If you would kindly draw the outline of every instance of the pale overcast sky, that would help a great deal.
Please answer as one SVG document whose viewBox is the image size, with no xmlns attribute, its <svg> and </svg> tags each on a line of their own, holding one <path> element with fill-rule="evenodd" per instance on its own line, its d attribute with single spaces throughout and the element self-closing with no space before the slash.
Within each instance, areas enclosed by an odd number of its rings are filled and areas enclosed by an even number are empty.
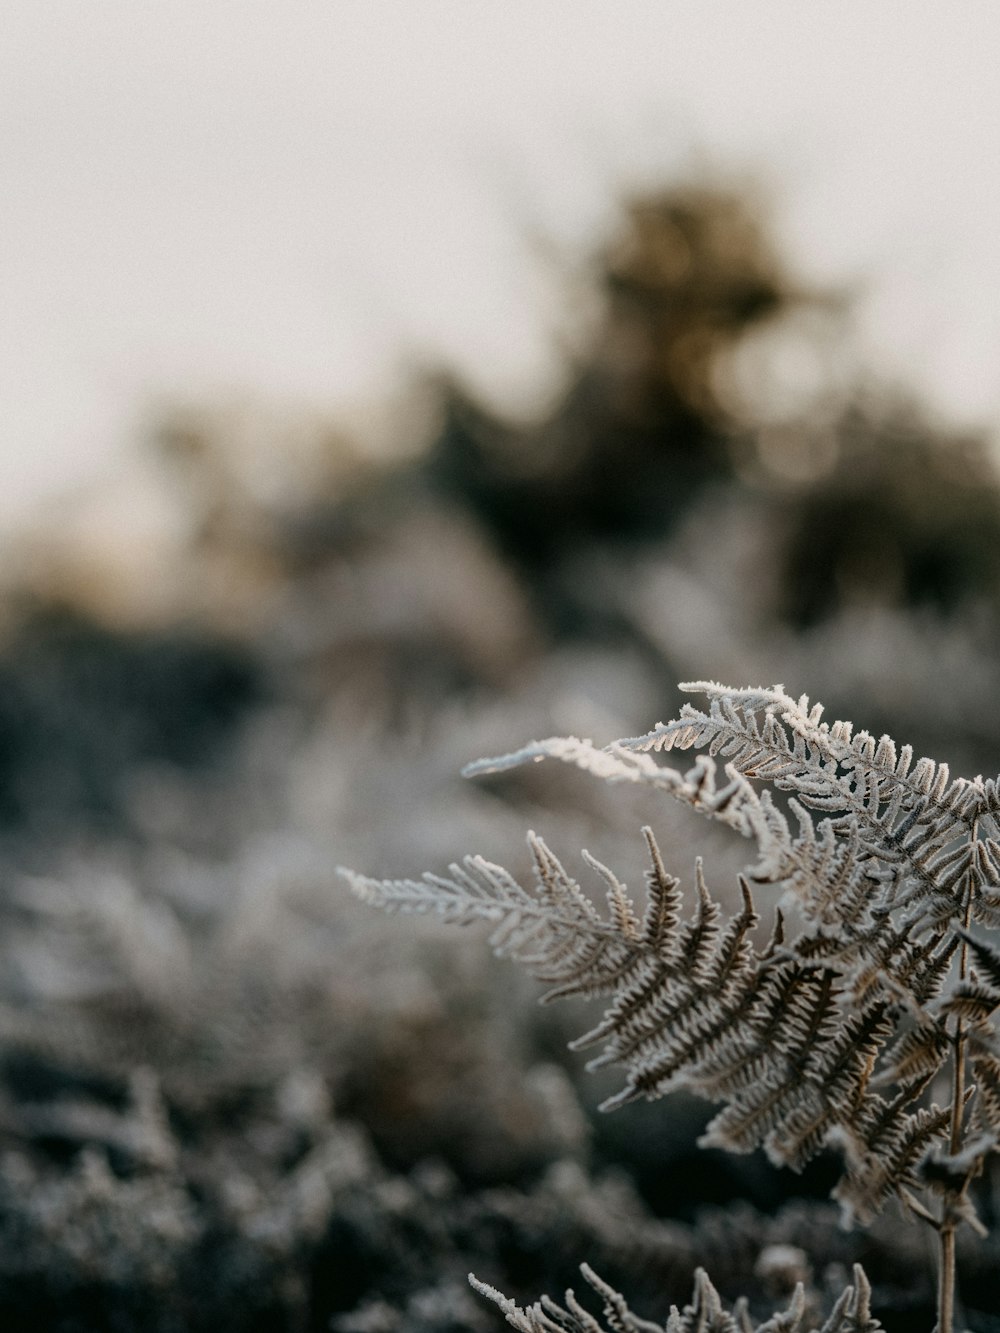
<svg viewBox="0 0 1000 1333">
<path fill-rule="evenodd" d="M 917 385 L 942 412 L 996 428 L 1000 412 L 1000 4 L 981 2 L 671 0 L 25 0 L 0 0 L 0 525 L 12 522 L 62 486 L 112 473 L 152 400 L 253 392 L 328 406 L 375 391 L 407 355 L 439 355 L 458 363 L 483 389 L 510 401 L 545 384 L 552 310 L 524 233 L 541 226 L 572 247 L 606 224 L 616 189 L 632 181 L 661 179 L 692 158 L 763 177 L 772 187 L 780 230 L 805 277 L 864 284 L 860 333 L 872 364 Z"/>
</svg>

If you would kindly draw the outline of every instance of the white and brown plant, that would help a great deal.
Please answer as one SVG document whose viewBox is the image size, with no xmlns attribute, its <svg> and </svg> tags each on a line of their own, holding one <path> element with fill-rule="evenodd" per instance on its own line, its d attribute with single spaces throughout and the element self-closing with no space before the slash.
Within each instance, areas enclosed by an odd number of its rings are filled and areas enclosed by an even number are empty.
<svg viewBox="0 0 1000 1333">
<path fill-rule="evenodd" d="M 590 1066 L 619 1065 L 626 1079 L 606 1109 L 684 1089 L 720 1105 L 701 1142 L 741 1154 L 762 1147 L 773 1162 L 798 1170 L 825 1148 L 842 1151 L 845 1172 L 834 1192 L 848 1221 L 868 1222 L 892 1200 L 936 1233 L 939 1254 L 938 1333 L 952 1333 L 955 1303 L 955 1234 L 962 1225 L 981 1231 L 970 1188 L 1000 1140 L 1000 1050 L 994 1017 L 1000 1005 L 1000 951 L 990 938 L 1000 924 L 1000 792 L 994 780 L 952 778 L 947 768 L 842 722 L 822 722 L 822 708 L 777 687 L 740 689 L 700 683 L 683 687 L 709 696 L 706 711 L 686 704 L 676 720 L 603 748 L 572 738 L 548 739 L 466 769 L 474 777 L 545 759 L 558 759 L 607 781 L 647 785 L 755 842 L 756 858 L 740 877 L 741 907 L 728 917 L 710 892 L 700 860 L 694 869 L 695 903 L 687 912 L 680 881 L 668 872 L 651 828 L 644 829 L 649 858 L 645 906 L 640 909 L 615 873 L 584 851 L 584 860 L 603 884 L 608 906 L 603 914 L 540 837 L 529 835 L 536 880 L 527 888 L 501 867 L 476 856 L 418 880 L 379 880 L 345 871 L 358 896 L 388 911 L 436 913 L 452 923 L 490 922 L 493 950 L 518 962 L 549 986 L 545 1001 L 574 996 L 607 998 L 606 1013 L 573 1047 L 601 1047 Z M 498 1297 L 510 1323 L 522 1329 L 598 1330 L 602 1326 L 574 1302 L 565 1311 L 550 1302 L 524 1311 Z M 863 1277 L 857 1277 L 835 1311 L 829 1333 L 871 1328 Z M 595 1280 L 609 1329 L 653 1328 L 629 1313 L 622 1299 Z M 672 1315 L 667 1329 L 729 1327 L 721 1315 Z M 657 755 L 686 748 L 703 751 L 686 772 L 662 764 Z M 761 941 L 757 904 L 762 892 L 773 895 L 773 927 Z M 718 1302 L 701 1278 L 700 1310 Z"/>
</svg>

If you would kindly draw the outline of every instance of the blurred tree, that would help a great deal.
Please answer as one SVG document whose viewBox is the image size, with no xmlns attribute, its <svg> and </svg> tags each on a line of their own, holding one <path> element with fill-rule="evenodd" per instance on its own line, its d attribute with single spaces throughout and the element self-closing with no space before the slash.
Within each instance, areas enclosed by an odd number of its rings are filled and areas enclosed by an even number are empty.
<svg viewBox="0 0 1000 1333">
<path fill-rule="evenodd" d="M 847 607 L 875 604 L 911 608 L 925 607 L 945 617 L 977 605 L 1000 611 L 1000 490 L 985 438 L 958 436 L 933 428 L 916 406 L 898 401 L 881 406 L 854 403 L 835 427 L 838 461 L 831 473 L 787 502 L 783 542 L 780 615 L 803 629 Z"/>
<path fill-rule="evenodd" d="M 445 384 L 445 423 L 427 466 L 440 487 L 469 503 L 511 558 L 525 567 L 544 566 L 568 549 L 597 540 L 625 542 L 662 536 L 707 482 L 731 475 L 730 421 L 714 380 L 719 358 L 752 329 L 807 299 L 785 271 L 754 205 L 744 195 L 707 187 L 678 187 L 634 200 L 627 206 L 621 233 L 599 258 L 596 277 L 603 299 L 603 317 L 573 371 L 565 397 L 544 421 L 526 428 L 512 427 L 477 405 L 458 385 Z"/>
<path fill-rule="evenodd" d="M 945 615 L 983 602 L 1000 612 L 1000 488 L 986 438 L 945 432 L 915 401 L 886 393 L 881 401 L 855 385 L 839 383 L 829 340 L 839 329 L 815 319 L 844 309 L 842 299 L 807 290 L 789 275 L 753 197 L 722 188 L 678 187 L 635 199 L 626 208 L 620 233 L 600 256 L 595 273 L 604 311 L 571 376 L 567 394 L 544 421 L 524 427 L 511 426 L 472 401 L 459 385 L 444 385 L 445 422 L 427 467 L 436 484 L 471 507 L 510 559 L 531 576 L 543 607 L 561 629 L 622 631 L 614 616 L 595 617 L 591 591 L 586 613 L 551 570 L 595 543 L 622 546 L 664 537 L 710 482 L 763 497 L 770 515 L 768 537 L 780 585 L 773 613 L 800 630 L 858 604 L 932 609 Z M 748 398 L 738 384 L 740 354 L 764 344 L 780 330 L 779 353 L 814 355 L 804 379 L 819 379 L 787 419 L 780 420 L 784 403 L 761 404 L 759 383 Z"/>
<path fill-rule="evenodd" d="M 425 421 L 436 422 L 421 453 L 408 444 L 396 467 L 366 462 L 358 446 L 328 422 L 277 426 L 269 434 L 250 419 L 176 418 L 161 431 L 158 444 L 187 480 L 207 589 L 215 582 L 250 608 L 285 586 L 321 585 L 332 564 L 369 562 L 416 506 L 443 506 L 468 517 L 531 591 L 534 611 L 549 632 L 603 639 L 637 635 L 599 587 L 582 587 L 578 566 L 597 549 L 623 550 L 669 538 L 678 521 L 711 484 L 754 499 L 768 513 L 766 543 L 780 585 L 769 610 L 800 630 L 859 602 L 951 612 L 976 600 L 1000 607 L 1000 495 L 985 439 L 953 439 L 910 402 L 879 405 L 856 385 L 840 382 L 836 358 L 846 330 L 826 316 L 844 310 L 844 299 L 809 289 L 790 275 L 759 202 L 750 192 L 708 184 L 681 184 L 637 197 L 625 204 L 620 227 L 582 278 L 599 295 L 599 314 L 573 356 L 563 397 L 540 421 L 514 422 L 491 410 L 451 375 L 429 376 L 413 391 Z M 760 373 L 769 357 L 785 358 L 785 384 Z"/>
</svg>

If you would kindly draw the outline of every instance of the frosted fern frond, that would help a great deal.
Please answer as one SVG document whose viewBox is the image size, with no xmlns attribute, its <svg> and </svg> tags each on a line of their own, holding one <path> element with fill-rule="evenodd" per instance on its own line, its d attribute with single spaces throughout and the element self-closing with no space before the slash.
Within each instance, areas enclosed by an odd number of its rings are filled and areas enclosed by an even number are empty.
<svg viewBox="0 0 1000 1333">
<path fill-rule="evenodd" d="M 638 907 L 615 873 L 589 856 L 583 858 L 602 884 L 608 908 L 602 915 L 542 841 L 532 838 L 537 883 L 524 889 L 503 869 L 475 857 L 451 867 L 449 876 L 384 883 L 350 875 L 355 891 L 386 910 L 433 911 L 453 922 L 489 921 L 494 949 L 516 959 L 549 984 L 548 1000 L 572 994 L 609 997 L 604 1016 L 573 1047 L 601 1047 L 590 1066 L 619 1065 L 625 1081 L 606 1109 L 683 1088 L 719 1105 L 702 1141 L 740 1153 L 763 1147 L 773 1161 L 799 1169 L 825 1146 L 840 1145 L 848 1166 L 838 1194 L 847 1212 L 868 1218 L 890 1199 L 930 1187 L 921 1165 L 969 1132 L 1000 1139 L 1000 950 L 986 938 L 1000 920 L 1000 793 L 995 782 L 951 778 L 947 768 L 842 722 L 824 723 L 821 708 L 780 688 L 733 690 L 706 683 L 707 710 L 686 705 L 677 720 L 600 750 L 589 741 L 557 738 L 532 743 L 508 756 L 477 762 L 466 771 L 477 776 L 554 758 L 609 782 L 641 785 L 731 828 L 755 845 L 756 857 L 738 881 L 743 905 L 727 914 L 709 893 L 700 864 L 695 873 L 696 900 L 689 911 L 648 829 L 647 904 Z M 929 1087 L 951 1066 L 959 1049 L 967 1051 L 973 1101 L 950 1112 L 925 1105 Z M 761 948 L 754 899 L 769 891 L 779 900 L 775 935 Z M 702 749 L 685 772 L 663 763 L 664 753 Z"/>
<path fill-rule="evenodd" d="M 720 929 L 721 908 L 711 898 L 699 863 L 695 870 L 698 902 L 690 919 L 682 922 L 681 882 L 667 874 L 651 829 L 644 831 L 651 864 L 647 877 L 647 906 L 641 919 L 628 891 L 611 870 L 584 852 L 584 860 L 606 888 L 607 916 L 602 916 L 540 837 L 528 835 L 536 870 L 533 889 L 524 889 L 506 870 L 475 856 L 450 867 L 450 876 L 426 874 L 422 880 L 380 881 L 342 870 L 355 893 L 365 901 L 391 912 L 434 912 L 453 924 L 486 921 L 494 925 L 489 940 L 497 955 L 514 958 L 552 988 L 542 997 L 546 1002 L 571 995 L 616 995 L 605 1022 L 574 1045 L 591 1045 L 609 1036 L 622 1042 L 596 1063 L 620 1061 L 629 1042 L 639 1051 L 646 1028 L 656 1038 L 663 1028 L 663 1003 L 670 1003 L 678 1015 L 733 989 L 749 968 L 752 951 L 746 937 L 757 921 L 748 889 L 744 891 L 744 911 Z M 648 1011 L 648 1001 L 656 1002 L 655 1014 Z M 663 993 L 670 986 L 671 1000 Z"/>
<path fill-rule="evenodd" d="M 701 757 L 684 773 L 658 764 L 647 755 L 631 753 L 617 741 L 600 751 L 590 741 L 573 738 L 554 738 L 535 742 L 509 755 L 476 761 L 462 769 L 465 777 L 492 775 L 526 763 L 536 763 L 548 758 L 572 765 L 612 783 L 629 783 L 653 788 L 703 814 L 721 821 L 743 836 L 757 842 L 760 861 L 748 877 L 767 883 L 780 876 L 780 859 L 790 840 L 787 820 L 775 806 L 767 792 L 759 792 L 734 767 L 725 769 L 726 783 L 718 785 L 716 764 L 709 757 Z"/>
<path fill-rule="evenodd" d="M 977 888 L 987 890 L 984 908 L 992 915 L 1000 860 L 993 838 L 969 838 L 978 823 L 992 818 L 998 811 L 997 784 L 951 777 L 947 765 L 914 758 L 911 746 L 899 748 L 887 735 L 878 739 L 846 722 L 823 723 L 821 705 L 810 706 L 806 695 L 795 700 L 780 687 L 734 690 L 706 681 L 682 685 L 683 689 L 708 695 L 708 712 L 685 705 L 676 721 L 659 725 L 644 736 L 615 742 L 615 750 L 640 754 L 698 747 L 725 759 L 729 768 L 793 794 L 799 805 L 829 815 L 837 831 L 856 830 L 863 855 L 881 863 L 888 889 L 885 899 L 900 906 L 922 904 L 933 917 L 961 918 L 960 885 L 967 879 L 972 859 L 978 860 Z"/>
<path fill-rule="evenodd" d="M 700 1069 L 688 1083 L 693 1089 L 727 1104 L 706 1129 L 702 1144 L 745 1153 L 762 1144 L 772 1162 L 799 1170 L 828 1142 L 852 1130 L 865 1099 L 878 1050 L 894 1029 L 882 1003 L 874 1003 L 862 1012 L 845 1017 L 840 1009 L 836 972 L 801 969 L 788 963 L 777 988 L 744 1018 L 744 1028 L 751 1040 L 727 1052 L 722 1073 L 706 1079 Z"/>
<path fill-rule="evenodd" d="M 342 869 L 357 897 L 388 912 L 435 913 L 450 923 L 466 925 L 485 920 L 494 927 L 488 939 L 496 954 L 520 962 L 538 979 L 553 987 L 544 998 L 548 1000 L 573 995 L 607 995 L 632 974 L 638 961 L 659 928 L 658 919 L 641 924 L 623 885 L 592 857 L 590 864 L 605 881 L 609 911 L 604 918 L 540 837 L 531 834 L 529 840 L 535 867 L 534 889 L 524 889 L 506 869 L 474 855 L 450 866 L 448 876 L 425 874 L 421 880 L 376 880 Z M 665 878 L 660 887 L 661 899 L 670 904 L 679 885 Z M 669 921 L 672 908 L 663 908 Z"/>
<path fill-rule="evenodd" d="M 906 812 L 925 805 L 943 819 L 968 829 L 989 804 L 983 781 L 951 780 L 947 765 L 921 759 L 914 763 L 911 746 L 899 749 L 888 735 L 877 740 L 864 730 L 855 734 L 851 722 L 823 723 L 821 705 L 810 706 L 806 695 L 795 700 L 780 687 L 734 690 L 709 682 L 683 683 L 683 690 L 707 695 L 711 703 L 707 713 L 685 704 L 677 721 L 659 725 L 645 736 L 617 742 L 619 748 L 635 753 L 704 747 L 713 755 L 722 755 L 739 771 L 795 793 L 811 808 L 863 814 L 871 821 L 888 814 L 884 829 L 896 828 Z"/>
<path fill-rule="evenodd" d="M 976 1087 L 976 1098 L 973 1109 L 973 1119 L 983 1132 L 993 1133 L 1000 1141 L 1000 1054 L 974 1037 L 970 1044 L 971 1048 L 970 1064 Z"/>
<path fill-rule="evenodd" d="M 912 1113 L 905 1113 L 898 1103 L 875 1098 L 873 1107 L 866 1108 L 864 1120 L 841 1140 L 845 1147 L 849 1169 L 832 1193 L 841 1205 L 847 1222 L 856 1218 L 865 1224 L 881 1211 L 886 1202 L 906 1189 L 920 1186 L 919 1168 L 923 1158 L 944 1140 L 950 1120 L 950 1110 L 936 1106 L 921 1108 Z"/>
<path fill-rule="evenodd" d="M 882 1325 L 870 1315 L 870 1287 L 862 1269 L 856 1264 L 852 1282 L 845 1288 L 825 1322 L 818 1328 L 808 1309 L 803 1288 L 798 1284 L 785 1311 L 776 1314 L 759 1326 L 750 1319 L 743 1300 L 730 1312 L 725 1309 L 721 1297 L 703 1269 L 696 1270 L 692 1300 L 682 1311 L 673 1306 L 665 1324 L 651 1322 L 632 1313 L 624 1298 L 585 1264 L 580 1266 L 583 1276 L 602 1304 L 602 1316 L 593 1315 L 577 1298 L 572 1289 L 566 1291 L 563 1305 L 547 1297 L 524 1309 L 487 1284 L 470 1275 L 471 1286 L 499 1307 L 509 1324 L 521 1333 L 878 1333 Z"/>
</svg>

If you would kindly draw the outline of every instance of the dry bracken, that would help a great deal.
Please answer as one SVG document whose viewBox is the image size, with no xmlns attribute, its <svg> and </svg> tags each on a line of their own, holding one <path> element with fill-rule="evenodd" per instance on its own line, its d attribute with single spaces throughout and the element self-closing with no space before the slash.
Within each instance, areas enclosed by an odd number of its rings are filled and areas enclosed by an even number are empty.
<svg viewBox="0 0 1000 1333">
<path fill-rule="evenodd" d="M 956 1227 L 977 1221 L 968 1188 L 1000 1135 L 1000 1049 L 994 1019 L 1000 1003 L 1000 952 L 990 938 L 1000 923 L 1000 793 L 994 780 L 951 778 L 947 768 L 842 722 L 824 723 L 821 707 L 778 688 L 735 690 L 702 682 L 683 687 L 708 696 L 706 709 L 685 705 L 678 719 L 603 748 L 574 738 L 553 738 L 469 767 L 474 776 L 548 759 L 573 765 L 607 781 L 646 785 L 733 829 L 756 845 L 755 859 L 739 879 L 740 908 L 728 916 L 712 896 L 700 861 L 694 868 L 694 901 L 689 907 L 649 828 L 645 903 L 641 908 L 612 870 L 583 853 L 607 900 L 603 913 L 542 840 L 530 834 L 536 882 L 525 888 L 502 868 L 476 857 L 418 881 L 378 881 L 347 871 L 356 894 L 387 911 L 435 912 L 452 922 L 489 921 L 494 950 L 520 963 L 548 985 L 546 1001 L 573 995 L 608 998 L 603 1019 L 573 1045 L 600 1048 L 590 1067 L 615 1064 L 625 1076 L 607 1109 L 683 1088 L 719 1105 L 702 1142 L 742 1154 L 762 1146 L 772 1161 L 797 1170 L 825 1147 L 842 1151 L 846 1171 L 835 1192 L 847 1218 L 866 1222 L 893 1198 L 939 1233 L 941 1250 L 941 1333 L 950 1328 Z M 509 1321 L 527 1330 L 600 1328 L 571 1302 L 567 1313 L 545 1303 L 526 1312 L 503 1305 Z M 648 1329 L 606 1294 L 608 1328 Z M 722 1313 L 674 1320 L 667 1328 L 730 1328 Z M 660 756 L 688 749 L 702 751 L 686 771 L 667 766 Z M 767 895 L 774 925 L 761 943 L 756 902 Z M 850 1298 L 834 1327 L 861 1329 Z M 708 1311 L 710 1287 L 697 1298 Z"/>
</svg>

